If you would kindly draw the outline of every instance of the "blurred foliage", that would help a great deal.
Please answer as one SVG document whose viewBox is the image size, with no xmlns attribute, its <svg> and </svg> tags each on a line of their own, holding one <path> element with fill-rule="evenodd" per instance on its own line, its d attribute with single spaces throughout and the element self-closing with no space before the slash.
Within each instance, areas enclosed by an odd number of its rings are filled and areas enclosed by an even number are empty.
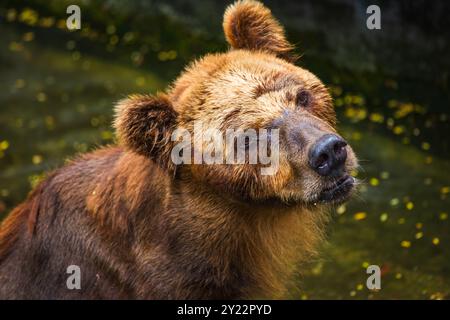
<svg viewBox="0 0 450 320">
<path fill-rule="evenodd" d="M 322 256 L 311 263 L 296 284 L 302 289 L 291 289 L 292 299 L 343 298 L 368 299 L 405 298 L 448 299 L 450 295 L 450 224 L 448 219 L 450 186 L 449 111 L 450 30 L 448 16 L 449 2 L 403 1 L 377 1 L 382 9 L 382 31 L 370 31 L 365 28 L 365 9 L 372 1 L 304 1 L 266 1 L 286 28 L 288 36 L 302 55 L 299 65 L 315 73 L 328 84 L 334 97 L 341 129 L 358 154 L 363 168 L 358 177 L 364 182 L 356 199 L 336 209 L 336 222 L 331 227 L 329 241 L 324 247 Z M 221 18 L 227 1 L 118 1 L 14 0 L 0 3 L 0 36 L 4 45 L 0 47 L 0 80 L 4 88 L 0 93 L 0 217 L 10 211 L 48 171 L 63 164 L 64 159 L 115 141 L 111 123 L 114 102 L 130 93 L 161 91 L 175 78 L 188 62 L 204 54 L 227 49 L 221 29 Z M 364 269 L 371 263 L 382 267 L 382 290 L 372 293 L 365 286 L 367 275 Z M 65 23 L 68 4 L 78 4 L 82 11 L 82 29 L 68 32 Z"/>
</svg>

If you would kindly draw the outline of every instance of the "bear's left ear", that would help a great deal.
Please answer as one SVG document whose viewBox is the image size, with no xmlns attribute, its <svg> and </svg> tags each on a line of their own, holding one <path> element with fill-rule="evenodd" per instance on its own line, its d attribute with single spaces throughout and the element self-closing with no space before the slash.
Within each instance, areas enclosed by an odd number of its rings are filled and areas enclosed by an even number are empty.
<svg viewBox="0 0 450 320">
<path fill-rule="evenodd" d="M 172 148 L 171 135 L 176 126 L 177 118 L 177 113 L 173 108 L 171 103 L 166 95 L 159 94 L 155 96 L 149 95 L 133 95 L 119 102 L 115 109 L 116 113 L 114 123 L 119 143 L 131 150 L 151 158 L 162 167 L 174 172 L 175 166 L 171 160 L 170 156 Z"/>
<path fill-rule="evenodd" d="M 261 3 L 253 0 L 240 0 L 229 6 L 225 11 L 223 25 L 224 32 L 228 43 L 235 49 L 260 50 L 268 52 L 291 62 L 295 61 L 297 57 L 292 54 L 293 46 L 286 39 L 283 27 L 280 24 L 272 15 L 270 10 Z"/>
</svg>

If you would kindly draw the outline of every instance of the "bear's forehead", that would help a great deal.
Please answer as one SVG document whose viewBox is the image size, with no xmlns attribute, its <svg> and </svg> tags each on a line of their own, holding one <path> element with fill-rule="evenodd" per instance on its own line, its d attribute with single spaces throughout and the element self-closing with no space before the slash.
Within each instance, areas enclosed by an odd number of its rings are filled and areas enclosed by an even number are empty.
<svg viewBox="0 0 450 320">
<path fill-rule="evenodd" d="M 197 102 L 201 102 L 205 99 L 221 100 L 240 95 L 244 98 L 256 98 L 264 93 L 281 90 L 285 88 L 298 87 L 309 89 L 323 87 L 322 83 L 310 72 L 269 54 L 262 52 L 251 52 L 244 50 L 235 50 L 224 54 L 216 54 L 208 55 L 190 65 L 186 70 L 175 82 L 170 93 L 175 109 L 180 112 L 191 107 Z"/>
<path fill-rule="evenodd" d="M 194 122 L 199 120 L 217 128 L 230 127 L 236 128 L 259 127 L 264 127 L 283 115 L 287 110 L 294 109 L 296 92 L 305 89 L 320 97 L 324 101 L 328 100 L 328 91 L 318 78 L 308 71 L 276 57 L 262 52 L 251 52 L 244 50 L 236 50 L 223 54 L 215 54 L 207 56 L 189 66 L 173 85 L 171 92 L 171 98 L 174 108 L 180 114 L 179 125 L 190 127 Z M 329 107 L 324 104 L 323 108 Z"/>
<path fill-rule="evenodd" d="M 311 82 L 316 82 L 319 80 L 308 71 L 268 54 L 260 53 L 248 53 L 244 51 L 243 53 L 237 52 L 233 52 L 228 58 L 228 63 L 223 65 L 220 69 L 216 70 L 215 74 L 211 76 L 212 81 L 221 81 L 230 86 L 266 86 L 274 88 L 280 88 L 285 86 L 300 85 L 307 85 Z"/>
</svg>

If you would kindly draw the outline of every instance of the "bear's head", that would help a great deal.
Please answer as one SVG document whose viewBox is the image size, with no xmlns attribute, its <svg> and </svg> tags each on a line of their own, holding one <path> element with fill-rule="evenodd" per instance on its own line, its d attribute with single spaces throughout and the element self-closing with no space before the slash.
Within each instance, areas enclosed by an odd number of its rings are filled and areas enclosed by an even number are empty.
<svg viewBox="0 0 450 320">
<path fill-rule="evenodd" d="M 190 65 L 165 94 L 132 96 L 118 104 L 115 125 L 120 143 L 130 150 L 149 157 L 170 173 L 173 178 L 191 182 L 220 194 L 229 195 L 239 200 L 260 202 L 269 201 L 310 204 L 321 203 L 336 203 L 345 200 L 352 191 L 355 181 L 349 174 L 357 165 L 357 160 L 351 148 L 336 131 L 336 120 L 331 97 L 327 89 L 319 79 L 310 72 L 293 64 L 292 45 L 287 41 L 282 27 L 267 8 L 257 1 L 239 1 L 228 7 L 224 15 L 223 26 L 226 38 L 231 47 L 228 52 L 208 55 Z M 224 160 L 229 153 L 243 148 L 245 152 L 244 162 L 235 163 L 207 161 L 195 154 L 199 149 L 211 151 L 211 145 L 223 148 L 221 153 L 215 148 L 209 155 Z M 250 161 L 250 152 L 258 152 L 259 145 L 263 145 L 271 159 L 277 162 L 277 167 L 268 174 L 260 170 L 271 164 Z M 240 135 L 254 129 L 258 134 L 266 128 L 266 135 L 258 135 L 256 143 L 249 143 L 250 137 L 244 137 L 242 146 L 237 144 Z M 174 135 L 180 129 L 190 134 L 192 138 L 183 145 L 192 149 L 176 149 L 180 142 Z M 204 139 L 204 129 L 223 134 L 223 140 Z M 192 162 L 176 163 L 174 159 L 174 149 L 177 154 L 189 158 Z M 226 143 L 229 130 L 234 130 L 236 139 L 231 145 Z M 261 144 L 261 136 L 267 141 Z M 203 131 L 197 132 L 200 124 Z"/>
</svg>

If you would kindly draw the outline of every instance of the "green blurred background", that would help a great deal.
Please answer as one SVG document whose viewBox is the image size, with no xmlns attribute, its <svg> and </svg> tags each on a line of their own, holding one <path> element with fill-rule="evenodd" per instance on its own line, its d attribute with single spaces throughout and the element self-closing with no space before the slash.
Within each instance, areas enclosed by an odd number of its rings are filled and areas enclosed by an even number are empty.
<svg viewBox="0 0 450 320">
<path fill-rule="evenodd" d="M 364 183 L 358 196 L 348 204 L 338 208 L 329 233 L 329 241 L 322 249 L 322 254 L 308 266 L 290 294 L 292 299 L 450 299 L 450 224 L 448 216 L 450 203 L 449 92 L 450 50 L 449 1 L 323 1 L 303 0 L 299 1 L 264 1 L 286 28 L 288 36 L 302 56 L 298 64 L 317 74 L 329 87 L 334 96 L 340 129 L 359 155 L 363 169 L 359 174 Z M 0 6 L 0 140 L 0 219 L 23 199 L 44 173 L 63 164 L 66 159 L 115 141 L 111 125 L 114 103 L 130 93 L 161 91 L 174 79 L 188 62 L 208 52 L 227 50 L 221 27 L 222 16 L 228 1 L 124 1 L 2 0 Z M 382 268 L 382 289 L 376 293 L 367 290 L 365 267 L 375 263 Z M 81 31 L 66 30 L 66 7 L 71 4 L 79 4 L 82 14 Z M 382 29 L 374 31 L 366 29 L 366 7 L 375 3 L 381 7 Z"/>
</svg>

